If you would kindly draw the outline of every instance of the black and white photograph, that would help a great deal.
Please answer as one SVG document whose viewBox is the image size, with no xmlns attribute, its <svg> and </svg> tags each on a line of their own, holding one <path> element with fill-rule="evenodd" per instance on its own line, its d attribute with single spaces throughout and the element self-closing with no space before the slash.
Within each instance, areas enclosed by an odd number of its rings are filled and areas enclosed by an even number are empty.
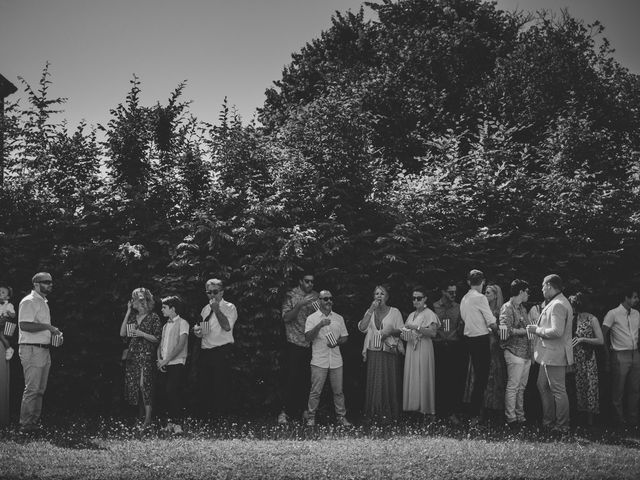
<svg viewBox="0 0 640 480">
<path fill-rule="evenodd" d="M 0 479 L 38 479 L 616 479 L 640 479 L 640 27 L 640 2 L 629 0 L 0 0 Z"/>
</svg>

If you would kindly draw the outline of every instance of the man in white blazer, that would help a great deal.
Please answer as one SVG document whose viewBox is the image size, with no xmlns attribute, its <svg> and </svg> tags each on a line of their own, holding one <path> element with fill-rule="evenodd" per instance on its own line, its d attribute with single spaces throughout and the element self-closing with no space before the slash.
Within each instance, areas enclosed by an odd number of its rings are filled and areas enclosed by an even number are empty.
<svg viewBox="0 0 640 480">
<path fill-rule="evenodd" d="M 569 432 L 569 421 L 570 417 L 569 404 L 565 383 L 565 378 L 567 366 L 573 364 L 572 334 L 573 310 L 568 300 L 562 293 L 562 280 L 558 275 L 550 274 L 543 279 L 542 290 L 546 303 L 540 315 L 537 325 L 529 325 L 526 330 L 536 336 L 534 348 L 534 359 L 540 366 L 537 384 L 540 393 L 543 412 L 543 427 L 563 433 Z"/>
</svg>

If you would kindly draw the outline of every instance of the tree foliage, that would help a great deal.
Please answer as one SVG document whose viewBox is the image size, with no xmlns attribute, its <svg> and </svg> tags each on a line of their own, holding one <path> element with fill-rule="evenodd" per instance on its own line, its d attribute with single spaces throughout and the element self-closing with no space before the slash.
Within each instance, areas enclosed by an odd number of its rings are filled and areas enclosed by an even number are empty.
<svg viewBox="0 0 640 480">
<path fill-rule="evenodd" d="M 570 16 L 503 12 L 490 3 L 477 0 L 386 0 L 366 5 L 377 18 L 365 19 L 365 11 L 336 13 L 328 29 L 297 52 L 268 93 L 257 123 L 245 124 L 225 98 L 217 122 L 210 124 L 192 117 L 180 83 L 163 104 L 142 105 L 140 80 L 135 76 L 122 103 L 111 109 L 111 120 L 96 131 L 83 124 L 73 131 L 56 119 L 65 99 L 48 97 L 50 80 L 47 66 L 36 89 L 24 82 L 27 105 L 11 104 L 7 109 L 8 180 L 1 191 L 0 253 L 3 276 L 22 295 L 34 271 L 51 270 L 57 282 L 51 309 L 68 337 L 51 383 L 70 406 L 85 404 L 114 407 L 120 392 L 118 328 L 130 290 L 143 284 L 159 296 L 178 293 L 188 302 L 190 322 L 195 321 L 204 299 L 201 286 L 208 277 L 222 277 L 229 286 L 225 296 L 238 306 L 233 394 L 239 407 L 275 406 L 278 402 L 280 353 L 283 342 L 280 302 L 302 268 L 314 268 L 319 287 L 331 289 L 352 336 L 344 351 L 350 409 L 362 402 L 361 339 L 355 328 L 375 284 L 384 281 L 393 284 L 392 303 L 408 314 L 411 285 L 418 282 L 433 288 L 448 278 L 462 279 L 470 268 L 481 268 L 504 287 L 517 276 L 535 283 L 550 271 L 563 275 L 572 291 L 583 289 L 593 292 L 601 313 L 615 304 L 618 289 L 640 279 L 638 244 L 640 238 L 639 79 L 616 62 L 600 24 L 588 25 Z M 89 385 L 82 381 L 88 374 L 97 379 Z"/>
</svg>

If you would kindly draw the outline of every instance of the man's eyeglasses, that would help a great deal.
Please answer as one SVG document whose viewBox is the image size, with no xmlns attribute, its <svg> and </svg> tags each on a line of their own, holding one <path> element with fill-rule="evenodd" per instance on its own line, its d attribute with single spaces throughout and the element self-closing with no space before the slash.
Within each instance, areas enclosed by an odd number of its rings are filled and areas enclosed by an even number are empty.
<svg viewBox="0 0 640 480">
<path fill-rule="evenodd" d="M 457 290 L 447 290 L 446 292 L 451 295 L 455 295 L 457 294 Z"/>
<path fill-rule="evenodd" d="M 308 284 L 314 284 L 314 280 L 312 279 L 303 279 L 304 282 Z"/>
<path fill-rule="evenodd" d="M 413 301 L 422 301 L 425 297 L 423 296 L 413 296 Z"/>
<path fill-rule="evenodd" d="M 217 295 L 222 290 L 218 289 L 213 289 L 215 290 L 207 290 L 204 292 L 208 295 Z"/>
<path fill-rule="evenodd" d="M 45 284 L 49 285 L 53 284 L 53 281 L 51 280 L 45 280 L 43 281 L 38 281 L 37 283 L 41 284 Z"/>
<path fill-rule="evenodd" d="M 333 301 L 332 297 L 319 297 L 319 301 L 320 300 L 327 302 L 331 302 Z"/>
</svg>

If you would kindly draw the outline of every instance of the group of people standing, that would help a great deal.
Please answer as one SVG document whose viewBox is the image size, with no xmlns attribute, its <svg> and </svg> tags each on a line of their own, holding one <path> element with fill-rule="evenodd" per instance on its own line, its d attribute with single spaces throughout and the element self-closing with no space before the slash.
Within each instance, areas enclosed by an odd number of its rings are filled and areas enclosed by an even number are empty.
<svg viewBox="0 0 640 480">
<path fill-rule="evenodd" d="M 421 286 L 414 287 L 412 293 L 413 312 L 404 321 L 401 312 L 388 304 L 390 289 L 385 285 L 375 286 L 372 302 L 357 325 L 364 338 L 362 353 L 366 366 L 364 416 L 374 419 L 397 419 L 402 411 L 419 412 L 426 416 L 438 414 L 458 425 L 466 415 L 471 426 L 477 425 L 493 411 L 498 411 L 512 429 L 525 424 L 525 390 L 532 370 L 536 370 L 536 383 L 542 410 L 542 426 L 550 431 L 565 433 L 569 430 L 570 409 L 566 383 L 567 373 L 574 372 L 578 412 L 584 413 L 589 424 L 600 411 L 598 370 L 595 349 L 606 344 L 603 350 L 611 365 L 614 422 L 637 427 L 640 398 L 640 354 L 638 347 L 640 316 L 637 310 L 638 292 L 632 289 L 624 293 L 621 304 L 607 313 L 601 328 L 597 318 L 589 312 L 586 296 L 580 293 L 568 298 L 564 295 L 562 279 L 553 273 L 542 281 L 543 302 L 528 309 L 529 283 L 518 278 L 510 284 L 510 298 L 505 303 L 500 286 L 487 283 L 482 271 L 472 269 L 467 278 L 469 289 L 458 305 L 456 281 L 441 286 L 441 298 L 428 308 L 427 290 Z M 285 364 L 287 371 L 282 410 L 277 422 L 284 425 L 301 413 L 309 426 L 314 424 L 318 397 L 324 383 L 312 380 L 311 392 L 305 405 L 305 371 L 324 367 L 331 379 L 337 422 L 344 425 L 346 420 L 342 384 L 342 361 L 337 352 L 328 357 L 339 361 L 319 362 L 316 352 L 322 350 L 334 351 L 336 346 L 326 338 L 329 328 L 340 332 L 338 345 L 348 341 L 342 318 L 331 311 L 332 299 L 329 291 L 314 292 L 314 276 L 307 272 L 300 277 L 299 285 L 287 294 L 282 310 L 288 342 Z M 310 320 L 321 317 L 327 319 L 321 324 Z M 341 320 L 334 324 L 329 313 Z"/>
<path fill-rule="evenodd" d="M 611 365 L 613 414 L 616 423 L 637 426 L 640 403 L 640 371 L 638 291 L 631 288 L 623 293 L 620 305 L 607 313 L 602 324 L 590 313 L 585 294 L 565 297 L 561 278 L 554 274 L 546 276 L 542 283 L 543 304 L 527 307 L 530 284 L 517 278 L 510 284 L 510 297 L 505 303 L 499 286 L 487 283 L 481 270 L 472 270 L 466 279 L 470 289 L 457 304 L 457 283 L 449 282 L 440 288 L 441 296 L 430 309 L 427 289 L 418 285 L 412 289 L 413 310 L 405 320 L 399 309 L 389 305 L 390 289 L 388 285 L 376 285 L 371 302 L 356 326 L 363 336 L 362 356 L 366 364 L 364 415 L 368 419 L 396 420 L 404 410 L 428 416 L 438 414 L 458 424 L 465 413 L 471 426 L 480 423 L 489 410 L 501 410 L 508 425 L 516 429 L 526 421 L 524 392 L 535 361 L 543 427 L 563 433 L 569 429 L 569 402 L 566 383 L 568 368 L 575 373 L 578 411 L 585 413 L 590 424 L 600 408 L 596 347 L 603 345 L 607 363 Z M 125 351 L 125 397 L 129 404 L 138 407 L 141 428 L 151 426 L 155 392 L 163 392 L 170 417 L 165 429 L 173 434 L 182 432 L 189 333 L 198 339 L 190 355 L 198 375 L 197 410 L 205 417 L 225 415 L 230 391 L 230 361 L 234 326 L 238 317 L 236 306 L 224 299 L 224 282 L 213 277 L 204 284 L 208 300 L 193 328 L 184 317 L 184 304 L 178 296 L 163 297 L 160 310 L 165 322 L 155 313 L 154 295 L 145 287 L 133 290 L 119 332 L 128 345 Z M 301 414 L 307 426 L 315 425 L 321 394 L 328 377 L 332 389 L 337 424 L 349 427 L 343 386 L 343 359 L 340 349 L 350 337 L 343 317 L 333 310 L 334 300 L 331 290 L 314 291 L 314 274 L 303 271 L 296 287 L 286 293 L 281 312 L 287 339 L 284 361 L 285 381 L 278 423 L 285 424 Z M 41 272 L 32 277 L 33 290 L 21 300 L 17 315 L 19 353 L 25 380 L 20 415 L 20 428 L 26 432 L 38 430 L 51 361 L 49 347 L 62 343 L 62 332 L 52 325 L 47 299 L 54 285 L 50 273 Z M 11 288 L 0 284 L 0 425 L 9 424 L 9 362 L 14 352 L 6 336 L 5 323 L 15 322 L 15 310 L 10 302 Z"/>
</svg>

